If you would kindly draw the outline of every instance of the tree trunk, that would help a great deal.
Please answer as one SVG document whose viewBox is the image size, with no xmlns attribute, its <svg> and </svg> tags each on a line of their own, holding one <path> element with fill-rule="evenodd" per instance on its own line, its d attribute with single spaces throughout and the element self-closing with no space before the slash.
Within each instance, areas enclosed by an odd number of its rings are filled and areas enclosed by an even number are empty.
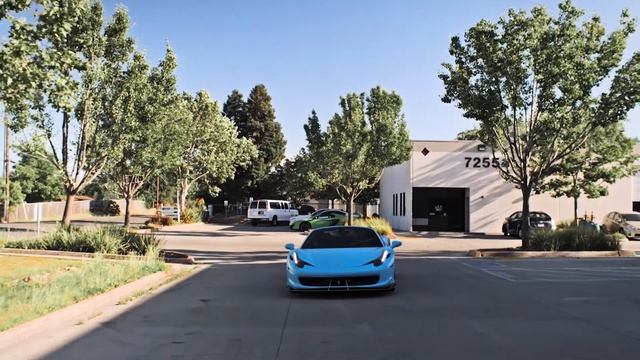
<svg viewBox="0 0 640 360">
<path fill-rule="evenodd" d="M 65 206 L 62 221 L 62 223 L 64 227 L 68 227 L 70 226 L 71 216 L 71 207 L 73 203 L 75 195 L 75 194 L 71 193 L 67 193 L 66 198 Z"/>
<path fill-rule="evenodd" d="M 125 200 L 125 207 L 124 226 L 126 228 L 128 228 L 130 224 L 130 218 L 131 214 L 130 210 L 130 206 L 132 198 L 131 194 L 130 193 L 126 195 Z"/>
<path fill-rule="evenodd" d="M 530 195 L 531 193 L 529 189 L 523 187 L 522 192 L 523 199 L 522 206 L 522 221 L 521 225 L 522 239 L 522 249 L 529 249 L 530 244 L 529 243 L 529 237 L 530 223 L 529 219 L 530 207 Z"/>
<path fill-rule="evenodd" d="M 573 198 L 574 202 L 574 225 L 577 226 L 578 226 L 578 198 L 576 197 Z"/>
<path fill-rule="evenodd" d="M 354 200 L 354 196 L 352 192 L 349 196 L 347 205 L 348 219 L 348 225 L 351 226 L 353 225 L 353 212 Z"/>
<path fill-rule="evenodd" d="M 188 192 L 190 185 L 187 181 L 183 181 L 180 187 L 179 192 L 180 209 L 179 209 L 181 216 L 185 213 L 186 207 L 186 201 Z"/>
<path fill-rule="evenodd" d="M 332 208 L 333 210 L 334 206 L 334 199 L 331 199 L 330 202 L 330 208 Z"/>
</svg>

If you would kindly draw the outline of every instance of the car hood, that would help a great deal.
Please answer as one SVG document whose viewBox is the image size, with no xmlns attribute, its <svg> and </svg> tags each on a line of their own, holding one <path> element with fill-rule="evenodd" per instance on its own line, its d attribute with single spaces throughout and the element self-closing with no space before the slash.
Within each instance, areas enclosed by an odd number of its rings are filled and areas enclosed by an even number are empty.
<svg viewBox="0 0 640 360">
<path fill-rule="evenodd" d="M 383 246 L 378 248 L 355 248 L 311 249 L 300 249 L 298 250 L 300 258 L 318 268 L 327 267 L 332 269 L 337 268 L 355 267 L 364 265 L 380 256 L 384 250 Z"/>
<path fill-rule="evenodd" d="M 640 229 L 640 221 L 627 221 L 626 223 L 629 225 L 633 226 L 635 228 Z"/>
</svg>

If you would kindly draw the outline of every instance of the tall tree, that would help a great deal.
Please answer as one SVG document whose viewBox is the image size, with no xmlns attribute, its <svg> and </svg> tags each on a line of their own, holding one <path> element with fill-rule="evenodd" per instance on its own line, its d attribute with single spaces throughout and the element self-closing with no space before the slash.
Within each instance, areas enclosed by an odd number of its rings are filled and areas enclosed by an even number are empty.
<svg viewBox="0 0 640 360">
<path fill-rule="evenodd" d="M 256 154 L 255 146 L 247 139 L 238 137 L 238 132 L 234 124 L 221 114 L 218 104 L 212 100 L 206 92 L 200 91 L 193 97 L 187 94 L 183 96 L 185 111 L 183 115 L 176 118 L 179 122 L 172 140 L 177 142 L 182 150 L 178 159 L 175 169 L 175 173 L 178 180 L 178 187 L 181 210 L 184 211 L 187 195 L 194 184 L 205 182 L 210 187 L 220 184 L 234 175 L 236 167 L 244 165 L 250 161 Z"/>
<path fill-rule="evenodd" d="M 542 187 L 542 191 L 549 191 L 555 197 L 568 197 L 573 199 L 574 205 L 574 221 L 577 225 L 578 213 L 578 200 L 583 193 L 589 198 L 596 198 L 608 195 L 608 188 L 605 184 L 611 184 L 624 177 L 633 175 L 639 170 L 635 163 L 638 158 L 634 153 L 635 139 L 628 138 L 625 134 L 622 124 L 614 124 L 604 128 L 599 126 L 592 136 L 587 140 L 585 148 L 571 154 L 561 163 L 556 166 L 555 175 L 545 181 Z"/>
<path fill-rule="evenodd" d="M 640 101 L 640 53 L 636 53 L 625 63 L 621 65 L 627 38 L 636 28 L 627 11 L 622 12 L 619 28 L 605 37 L 605 30 L 599 17 L 595 16 L 581 22 L 584 13 L 567 0 L 560 4 L 558 17 L 552 17 L 543 6 L 534 7 L 531 12 L 511 10 L 496 23 L 482 20 L 466 32 L 463 40 L 457 36 L 452 37 L 449 50 L 455 61 L 443 64 L 445 71 L 439 75 L 444 84 L 445 94 L 442 99 L 446 103 L 453 102 L 464 111 L 464 116 L 478 121 L 483 139 L 503 158 L 498 169 L 504 179 L 514 184 L 522 193 L 523 229 L 523 247 L 528 248 L 529 218 L 529 201 L 532 194 L 540 191 L 545 179 L 553 175 L 557 166 L 573 153 L 579 151 L 599 126 L 607 126 L 623 120 L 628 112 Z M 608 76 L 614 77 L 607 92 L 600 94 L 599 88 Z"/>
<path fill-rule="evenodd" d="M 33 96 L 25 96 L 14 109 L 17 118 L 24 118 L 18 110 L 30 109 L 32 122 L 45 136 L 52 151 L 54 165 L 63 172 L 66 203 L 63 218 L 63 225 L 69 225 L 71 204 L 75 195 L 100 174 L 109 160 L 119 155 L 122 144 L 122 113 L 114 110 L 122 108 L 117 104 L 125 100 L 114 91 L 123 68 L 131 56 L 134 47 L 133 40 L 128 36 L 129 18 L 125 8 L 118 8 L 108 23 L 104 25 L 103 10 L 100 3 L 86 0 L 50 0 L 34 6 L 35 24 L 28 24 L 23 20 L 14 20 L 11 24 L 8 55 L 14 64 L 19 63 L 25 65 L 13 70 L 2 83 L 12 90 L 12 83 L 22 83 L 21 79 L 26 78 L 28 83 L 36 83 L 37 93 Z M 50 159 L 46 154 L 33 152 L 32 156 Z M 54 143 L 60 139 L 60 146 L 56 147 Z M 59 125 L 60 137 L 56 130 Z"/>
<path fill-rule="evenodd" d="M 239 167 L 235 176 L 223 185 L 221 196 L 227 200 L 238 201 L 245 200 L 249 197 L 258 197 L 267 195 L 271 189 L 267 189 L 270 185 L 268 177 L 270 173 L 275 170 L 284 158 L 286 142 L 282 133 L 281 125 L 277 122 L 274 109 L 271 103 L 271 98 L 265 86 L 260 83 L 252 89 L 248 98 L 245 102 L 243 96 L 238 90 L 234 90 L 228 97 L 223 107 L 223 115 L 231 119 L 238 129 L 238 137 L 250 139 L 257 149 L 257 157 L 250 163 L 243 167 Z"/>
<path fill-rule="evenodd" d="M 25 197 L 24 200 L 29 203 L 35 202 L 52 201 L 58 201 L 64 198 L 63 177 L 62 173 L 53 163 L 53 155 L 47 151 L 44 144 L 40 138 L 36 138 L 31 141 L 18 145 L 17 148 L 20 159 L 15 166 L 12 176 L 12 181 L 20 184 L 21 190 Z M 47 160 L 37 157 L 31 156 L 32 153 L 45 154 L 50 158 Z"/>
<path fill-rule="evenodd" d="M 175 164 L 180 150 L 179 143 L 170 140 L 175 130 L 175 120 L 180 114 L 180 99 L 176 88 L 175 69 L 177 65 L 173 51 L 168 47 L 165 56 L 159 66 L 150 70 L 141 54 L 136 54 L 118 89 L 124 93 L 128 100 L 121 104 L 125 107 L 119 110 L 124 114 L 124 143 L 121 157 L 115 161 L 109 169 L 110 177 L 125 200 L 125 208 L 124 227 L 129 225 L 131 216 L 130 205 L 134 197 L 153 176 L 171 168 Z"/>
<path fill-rule="evenodd" d="M 411 146 L 402 110 L 402 101 L 399 95 L 394 92 L 389 93 L 380 87 L 372 88 L 369 95 L 352 93 L 340 98 L 341 114 L 336 113 L 330 121 L 327 131 L 318 135 L 318 131 L 307 131 L 313 135 L 308 147 L 309 154 L 317 169 L 318 178 L 323 179 L 335 189 L 339 198 L 346 202 L 349 215 L 347 223 L 352 224 L 354 200 L 364 191 L 375 186 L 379 181 L 385 168 L 407 161 L 410 157 Z M 316 117 L 312 116 L 305 130 L 315 128 Z"/>
<path fill-rule="evenodd" d="M 252 163 L 249 169 L 251 170 L 249 190 L 250 195 L 255 196 L 260 196 L 260 182 L 284 159 L 284 155 L 286 144 L 280 123 L 276 121 L 275 111 L 271 103 L 271 97 L 268 93 L 265 85 L 259 84 L 254 87 L 251 91 L 246 103 L 247 119 L 247 130 L 249 137 L 256 147 L 258 152 L 257 158 Z"/>
<path fill-rule="evenodd" d="M 239 137 L 250 138 L 249 129 L 247 125 L 247 105 L 242 94 L 235 88 L 229 96 L 228 96 L 226 101 L 223 105 L 223 115 L 232 121 L 238 129 Z"/>
</svg>

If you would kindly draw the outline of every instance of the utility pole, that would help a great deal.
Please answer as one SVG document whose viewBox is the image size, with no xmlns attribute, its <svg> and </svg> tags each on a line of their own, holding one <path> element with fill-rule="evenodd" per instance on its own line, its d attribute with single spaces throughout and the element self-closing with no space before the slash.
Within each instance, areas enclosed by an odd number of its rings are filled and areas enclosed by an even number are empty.
<svg viewBox="0 0 640 360">
<path fill-rule="evenodd" d="M 9 210 L 10 188 L 10 136 L 9 121 L 9 117 L 5 108 L 4 117 L 5 138 L 4 161 L 5 192 L 4 207 L 4 221 L 8 223 L 9 221 Z"/>
</svg>

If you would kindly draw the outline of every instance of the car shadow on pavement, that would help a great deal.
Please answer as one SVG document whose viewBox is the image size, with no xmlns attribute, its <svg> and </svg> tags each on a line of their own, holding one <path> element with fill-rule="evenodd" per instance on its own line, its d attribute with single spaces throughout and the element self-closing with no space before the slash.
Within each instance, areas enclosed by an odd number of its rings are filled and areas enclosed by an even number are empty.
<svg viewBox="0 0 640 360">
<path fill-rule="evenodd" d="M 210 251 L 204 251 L 185 249 L 175 249 L 166 249 L 164 250 L 178 252 L 188 254 L 194 257 L 197 264 L 216 264 L 220 265 L 239 264 L 254 264 L 277 263 L 284 263 L 287 255 L 287 251 L 260 251 L 238 252 Z"/>
<path fill-rule="evenodd" d="M 286 255 L 274 252 L 231 254 L 211 252 L 210 256 L 226 259 L 240 258 L 243 263 L 226 266 L 210 266 L 160 292 L 148 295 L 114 318 L 96 318 L 77 326 L 89 326 L 88 330 L 70 342 L 61 345 L 43 357 L 49 359 L 60 359 L 69 360 L 90 358 L 95 359 L 130 359 L 181 358 L 214 359 L 272 359 L 276 357 L 283 330 L 283 325 L 292 302 L 324 304 L 345 301 L 354 304 L 364 301 L 376 308 L 383 306 L 376 301 L 394 299 L 391 292 L 308 293 L 290 293 L 285 286 L 285 270 L 283 264 L 259 263 L 265 259 L 281 259 Z"/>
<path fill-rule="evenodd" d="M 454 239 L 470 239 L 493 240 L 519 240 L 515 237 L 508 237 L 501 234 L 493 234 L 471 233 L 442 232 L 433 231 L 423 232 L 398 233 L 398 235 L 409 237 L 427 238 Z"/>
</svg>

